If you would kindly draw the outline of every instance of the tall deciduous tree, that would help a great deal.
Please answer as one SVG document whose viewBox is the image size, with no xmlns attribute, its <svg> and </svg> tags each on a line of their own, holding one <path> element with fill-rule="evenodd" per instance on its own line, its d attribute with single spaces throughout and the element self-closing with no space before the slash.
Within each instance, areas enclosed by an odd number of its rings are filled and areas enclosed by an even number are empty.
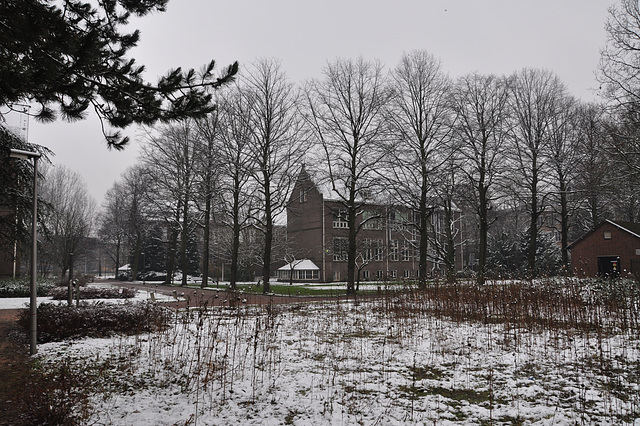
<svg viewBox="0 0 640 426">
<path fill-rule="evenodd" d="M 137 45 L 140 35 L 138 30 L 129 33 L 124 31 L 131 15 L 142 16 L 158 11 L 164 11 L 168 0 L 113 0 L 94 3 L 80 0 L 66 0 L 60 4 L 46 0 L 0 1 L 0 104 L 11 105 L 18 102 L 30 102 L 40 105 L 34 116 L 47 122 L 56 118 L 53 106 L 57 105 L 63 118 L 71 120 L 82 119 L 91 106 L 101 120 L 116 128 L 124 128 L 134 123 L 151 124 L 159 120 L 164 121 L 203 116 L 213 108 L 208 88 L 217 87 L 231 81 L 238 68 L 237 62 L 228 67 L 218 76 L 213 75 L 215 63 L 211 61 L 200 73 L 179 68 L 170 71 L 155 84 L 146 83 L 141 76 L 145 68 L 126 56 Z M 110 147 L 121 149 L 129 141 L 118 132 L 104 133 Z"/>
<path fill-rule="evenodd" d="M 640 6 L 637 0 L 619 0 L 619 4 L 609 7 L 609 15 L 605 25 L 607 36 L 607 44 L 601 51 L 601 58 L 598 73 L 598 78 L 601 84 L 601 94 L 616 107 L 625 106 L 632 104 L 640 104 L 640 74 L 638 70 L 640 63 Z"/>
<path fill-rule="evenodd" d="M 614 120 L 604 119 L 605 127 L 605 144 L 601 149 L 604 153 L 603 164 L 610 165 L 615 164 L 615 167 L 607 167 L 608 191 L 609 196 L 607 201 L 616 219 L 629 222 L 636 222 L 640 216 L 640 195 L 637 190 L 640 179 L 640 104 L 630 104 L 623 108 L 619 108 Z"/>
<path fill-rule="evenodd" d="M 401 144 L 401 149 L 390 149 L 390 176 L 393 181 L 390 187 L 396 194 L 399 202 L 412 208 L 418 215 L 412 223 L 419 236 L 417 251 L 419 258 L 419 287 L 426 288 L 429 235 L 429 217 L 431 213 L 436 175 L 453 152 L 450 145 L 452 117 L 449 101 L 450 81 L 442 72 L 440 62 L 425 51 L 415 51 L 402 57 L 399 64 L 393 72 L 391 81 L 393 92 L 387 117 L 391 125 L 393 137 L 391 144 Z"/>
<path fill-rule="evenodd" d="M 240 266 L 240 253 L 241 233 L 252 225 L 251 216 L 254 198 L 253 194 L 254 184 L 251 180 L 251 170 L 253 166 L 252 153 L 250 144 L 251 134 L 250 124 L 247 118 L 249 112 L 246 100 L 240 93 L 239 87 L 235 87 L 232 91 L 226 93 L 220 104 L 222 120 L 221 142 L 217 151 L 220 162 L 220 195 L 219 199 L 221 208 L 219 221 L 231 230 L 230 265 L 229 279 L 231 288 L 235 290 L 238 277 L 238 270 Z"/>
<path fill-rule="evenodd" d="M 358 226 L 356 220 L 363 202 L 363 195 L 370 193 L 379 177 L 376 170 L 385 154 L 384 143 L 388 135 L 388 127 L 384 118 L 384 108 L 388 101 L 390 95 L 380 62 L 370 62 L 360 58 L 356 60 L 337 60 L 323 68 L 323 79 L 310 81 L 305 89 L 308 106 L 307 120 L 323 150 L 328 166 L 328 178 L 333 191 L 347 211 L 348 233 L 347 264 L 347 293 L 355 294 L 355 284 Z"/>
<path fill-rule="evenodd" d="M 615 118 L 619 125 L 608 126 L 610 135 L 614 143 L 609 146 L 610 153 L 618 162 L 626 167 L 623 180 L 617 184 L 618 189 L 627 186 L 632 182 L 640 182 L 640 146 L 638 135 L 640 131 L 640 74 L 638 70 L 640 66 L 640 5 L 637 0 L 619 0 L 618 4 L 610 7 L 605 27 L 608 37 L 606 47 L 602 49 L 598 77 L 601 84 L 601 93 L 613 110 Z M 630 196 L 622 196 L 626 201 L 624 208 L 626 212 L 623 216 L 628 220 L 637 215 L 639 201 L 632 186 L 629 192 Z"/>
<path fill-rule="evenodd" d="M 116 274 L 121 265 L 123 257 L 123 250 L 126 244 L 127 226 L 126 194 L 124 186 L 120 182 L 116 182 L 106 193 L 99 220 L 99 234 L 105 244 L 107 256 L 114 262 Z"/>
<path fill-rule="evenodd" d="M 551 207 L 559 217 L 562 266 L 569 267 L 569 254 L 568 250 L 570 221 L 572 214 L 578 206 L 578 201 L 575 190 L 576 174 L 579 157 L 578 143 L 579 143 L 578 119 L 579 104 L 574 98 L 567 96 L 559 100 L 559 110 L 550 121 L 550 135 L 548 156 L 550 172 L 549 181 L 551 188 Z"/>
<path fill-rule="evenodd" d="M 529 215 L 529 237 L 528 274 L 533 277 L 536 273 L 536 256 L 539 226 L 538 219 L 547 206 L 547 192 L 541 188 L 548 171 L 548 156 L 552 130 L 551 124 L 562 111 L 561 101 L 566 95 L 565 86 L 555 74 L 546 70 L 526 68 L 514 75 L 511 96 L 512 126 L 512 154 L 510 160 L 511 172 L 510 176 L 513 193 L 526 207 Z"/>
<path fill-rule="evenodd" d="M 188 250 L 190 238 L 198 226 L 198 222 L 194 216 L 195 186 L 197 180 L 195 175 L 198 158 L 196 127 L 190 119 L 162 127 L 157 134 L 149 134 L 146 143 L 142 146 L 143 159 L 147 172 L 151 177 L 153 184 L 147 194 L 150 202 L 155 204 L 154 210 L 158 217 L 163 217 L 172 231 L 167 280 L 171 279 L 170 273 L 172 260 L 177 259 L 174 255 L 176 248 L 182 275 L 182 286 L 187 286 L 187 275 L 190 271 Z"/>
<path fill-rule="evenodd" d="M 452 96 L 452 107 L 456 115 L 455 133 L 460 142 L 459 154 L 463 163 L 461 169 L 470 190 L 468 202 L 473 206 L 478 220 L 478 259 L 477 282 L 482 285 L 485 281 L 488 233 L 491 224 L 489 212 L 493 208 L 499 192 L 496 188 L 504 171 L 504 151 L 507 139 L 507 128 L 509 89 L 509 80 L 492 75 L 471 74 L 457 79 Z"/>
<path fill-rule="evenodd" d="M 60 268 L 61 276 L 65 276 L 69 268 L 72 255 L 76 258 L 86 252 L 86 240 L 90 235 L 95 217 L 95 201 L 89 194 L 85 183 L 79 174 L 63 166 L 53 166 L 43 171 L 44 179 L 41 186 L 42 197 L 47 203 L 48 209 L 43 221 L 48 249 L 44 251 L 52 258 L 53 262 Z"/>
<path fill-rule="evenodd" d="M 607 122 L 605 112 L 601 105 L 595 104 L 585 104 L 580 106 L 576 116 L 578 135 L 577 181 L 576 188 L 583 204 L 583 211 L 586 206 L 586 214 L 581 214 L 575 223 L 579 231 L 578 236 L 596 227 L 606 216 L 606 194 L 608 187 L 608 177 L 612 169 L 607 160 Z M 583 224 L 582 216 L 586 217 Z"/>
<path fill-rule="evenodd" d="M 151 184 L 151 180 L 146 168 L 142 165 L 136 165 L 125 170 L 122 176 L 122 188 L 125 195 L 125 212 L 127 232 L 126 237 L 127 252 L 133 280 L 137 279 L 138 273 L 141 269 L 139 262 L 146 243 L 147 235 L 149 230 L 150 212 L 149 203 L 147 202 Z"/>
<path fill-rule="evenodd" d="M 262 261 L 264 292 L 269 293 L 270 266 L 272 261 L 272 247 L 274 239 L 274 226 L 277 215 L 284 211 L 290 190 L 302 164 L 307 144 L 302 135 L 302 122 L 299 112 L 299 92 L 287 78 L 276 60 L 263 59 L 254 63 L 240 83 L 240 93 L 247 103 L 247 117 L 251 133 L 249 142 L 252 155 L 252 176 L 257 184 L 259 202 L 261 206 L 255 218 L 256 224 L 264 236 Z"/>
<path fill-rule="evenodd" d="M 201 287 L 203 288 L 207 285 L 209 278 L 211 227 L 211 221 L 213 213 L 213 203 L 219 189 L 219 181 L 222 162 L 219 153 L 221 146 L 222 120 L 219 106 L 205 118 L 195 122 L 197 128 L 196 147 L 196 154 L 198 158 L 196 176 L 198 189 L 196 196 L 197 204 L 203 215 L 202 225 L 203 233 L 202 278 Z M 200 205 L 204 200 L 204 208 Z"/>
</svg>

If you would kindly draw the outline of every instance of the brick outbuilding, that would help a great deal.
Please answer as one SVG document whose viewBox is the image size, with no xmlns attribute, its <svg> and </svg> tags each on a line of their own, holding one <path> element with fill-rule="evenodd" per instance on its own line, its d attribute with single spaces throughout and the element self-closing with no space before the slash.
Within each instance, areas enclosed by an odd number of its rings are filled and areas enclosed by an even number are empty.
<svg viewBox="0 0 640 426">
<path fill-rule="evenodd" d="M 640 224 L 605 220 L 593 230 L 585 234 L 569 246 L 571 253 L 573 270 L 576 276 L 581 277 L 610 276 L 617 276 L 631 274 L 640 275 Z"/>
</svg>

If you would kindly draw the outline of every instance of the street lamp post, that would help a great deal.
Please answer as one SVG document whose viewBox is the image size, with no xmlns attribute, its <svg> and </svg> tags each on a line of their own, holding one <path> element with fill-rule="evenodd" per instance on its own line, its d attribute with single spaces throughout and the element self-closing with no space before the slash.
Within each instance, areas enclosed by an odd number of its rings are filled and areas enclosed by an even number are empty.
<svg viewBox="0 0 640 426">
<path fill-rule="evenodd" d="M 143 285 L 146 285 L 146 276 L 145 257 L 145 253 L 143 252 L 139 253 L 142 255 L 142 271 L 143 281 Z M 137 279 L 137 277 L 133 279 Z"/>
<path fill-rule="evenodd" d="M 37 152 L 10 149 L 10 158 L 28 159 L 32 157 L 34 166 L 33 175 L 33 196 L 32 219 L 32 248 L 31 263 L 30 286 L 30 312 L 31 316 L 30 327 L 30 354 L 33 355 L 37 353 L 37 288 L 36 284 L 37 264 L 37 189 L 38 161 L 41 155 Z"/>
</svg>

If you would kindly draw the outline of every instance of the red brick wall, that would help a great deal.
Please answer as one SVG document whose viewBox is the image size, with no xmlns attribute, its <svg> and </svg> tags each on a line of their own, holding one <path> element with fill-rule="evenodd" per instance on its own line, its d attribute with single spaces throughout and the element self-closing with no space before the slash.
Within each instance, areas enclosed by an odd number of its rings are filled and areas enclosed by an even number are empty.
<svg viewBox="0 0 640 426">
<path fill-rule="evenodd" d="M 287 211 L 287 241 L 296 255 L 298 259 L 308 258 L 316 264 L 321 270 L 320 280 L 324 281 L 325 279 L 322 275 L 322 254 L 323 250 L 322 239 L 322 220 L 323 198 L 313 182 L 309 179 L 300 180 L 299 178 L 295 186 L 288 204 Z M 301 198 L 301 191 L 303 191 L 303 198 Z"/>
<path fill-rule="evenodd" d="M 605 222 L 595 230 L 573 245 L 571 249 L 572 265 L 575 275 L 579 277 L 593 277 L 598 275 L 598 256 L 620 256 L 620 272 L 624 274 L 631 271 L 631 259 L 640 260 L 640 255 L 636 254 L 636 250 L 640 250 L 640 239 L 632 234 L 619 228 L 610 222 Z M 604 232 L 611 232 L 611 239 L 604 239 Z"/>
</svg>

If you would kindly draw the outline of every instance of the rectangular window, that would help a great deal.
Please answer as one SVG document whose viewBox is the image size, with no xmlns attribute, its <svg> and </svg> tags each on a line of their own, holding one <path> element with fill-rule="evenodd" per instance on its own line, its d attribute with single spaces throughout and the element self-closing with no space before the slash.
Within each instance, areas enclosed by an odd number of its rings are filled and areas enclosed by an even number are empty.
<svg viewBox="0 0 640 426">
<path fill-rule="evenodd" d="M 304 189 L 300 189 L 299 197 L 300 203 L 305 203 L 307 200 L 307 193 Z"/>
<path fill-rule="evenodd" d="M 383 272 L 382 270 L 378 270 L 376 273 L 376 277 L 379 279 L 382 279 L 383 277 Z"/>
<path fill-rule="evenodd" d="M 348 239 L 344 237 L 333 237 L 333 261 L 346 261 L 348 254 Z"/>
<path fill-rule="evenodd" d="M 392 261 L 398 261 L 398 240 L 391 240 L 390 243 L 389 260 Z"/>
<path fill-rule="evenodd" d="M 346 209 L 339 209 L 333 211 L 333 228 L 345 229 L 348 228 L 348 213 Z"/>
<path fill-rule="evenodd" d="M 375 243 L 375 249 L 374 260 L 377 261 L 381 261 L 383 260 L 384 252 L 383 240 L 381 239 L 377 239 Z"/>
<path fill-rule="evenodd" d="M 370 276 L 369 272 L 368 270 L 364 270 L 363 273 L 363 278 L 366 280 L 368 280 Z"/>
<path fill-rule="evenodd" d="M 408 270 L 404 270 L 403 273 L 403 277 L 405 278 L 409 278 L 410 276 L 410 271 Z"/>
<path fill-rule="evenodd" d="M 604 231 L 604 235 L 603 235 L 605 240 L 608 240 L 612 238 L 611 232 L 609 231 Z"/>
<path fill-rule="evenodd" d="M 407 222 L 408 217 L 407 213 L 403 213 L 396 211 L 391 211 L 389 214 L 389 218 L 390 226 L 392 230 L 401 231 L 406 229 Z"/>
<path fill-rule="evenodd" d="M 402 261 L 409 261 L 411 257 L 411 254 L 412 250 L 409 241 L 405 240 L 403 240 L 402 245 L 401 255 Z"/>
<path fill-rule="evenodd" d="M 365 210 L 363 213 L 363 228 L 371 230 L 378 230 L 382 229 L 381 223 L 380 216 L 377 212 Z"/>
<path fill-rule="evenodd" d="M 365 262 L 371 261 L 373 257 L 373 253 L 372 240 L 368 239 L 364 239 L 363 242 L 361 253 L 362 257 Z"/>
</svg>

